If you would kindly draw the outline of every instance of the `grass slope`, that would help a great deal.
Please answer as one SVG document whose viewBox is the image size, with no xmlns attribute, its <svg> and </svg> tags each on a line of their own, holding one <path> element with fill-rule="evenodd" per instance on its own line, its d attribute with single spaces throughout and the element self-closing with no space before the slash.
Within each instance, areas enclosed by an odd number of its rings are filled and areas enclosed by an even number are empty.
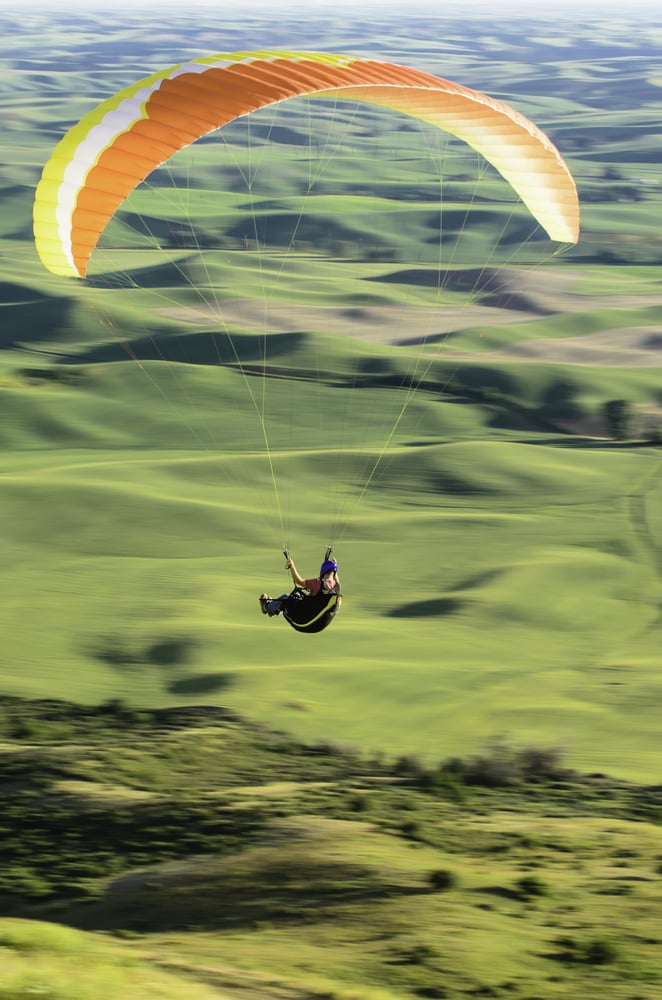
<svg viewBox="0 0 662 1000">
<path fill-rule="evenodd" d="M 634 988 L 640 997 L 653 1000 L 660 984 L 659 940 L 660 792 L 653 789 L 571 772 L 557 751 L 497 743 L 473 757 L 425 767 L 411 755 L 392 763 L 325 744 L 306 744 L 210 708 L 135 713 L 116 700 L 87 710 L 60 702 L 2 700 L 2 781 L 14 789 L 5 817 L 5 861 L 1 883 L 5 919 L 0 920 L 5 996 L 22 999 L 45 988 L 61 1000 L 131 996 L 229 996 L 358 997 L 569 996 L 599 992 L 611 1000 Z M 60 921 L 80 931 L 45 926 L 40 920 Z M 82 958 L 87 969 L 78 977 L 73 969 Z"/>
<path fill-rule="evenodd" d="M 409 997 L 590 998 L 656 1000 L 660 990 L 659 632 L 662 577 L 659 426 L 659 24 L 643 17 L 502 20 L 488 31 L 468 11 L 432 32 L 429 11 L 357 19 L 245 16 L 221 27 L 203 11 L 147 29 L 140 11 L 0 13 L 0 33 L 12 45 L 0 62 L 3 209 L 0 219 L 0 528 L 3 538 L 1 691 L 13 695 L 0 705 L 3 867 L 0 877 L 0 1000 L 149 1000 L 153 997 L 375 1000 Z M 570 162 L 582 199 L 582 240 L 568 255 L 554 255 L 496 177 L 408 121 L 330 105 L 258 122 L 240 124 L 222 145 L 206 140 L 135 192 L 104 237 L 86 284 L 46 275 L 32 248 L 30 207 L 41 168 L 62 131 L 104 97 L 153 69 L 217 49 L 299 46 L 393 58 L 502 96 L 545 128 Z M 341 560 L 346 602 L 332 629 L 311 641 L 258 614 L 257 593 L 286 589 L 279 548 L 291 544 L 300 568 L 311 573 L 330 539 Z M 625 398 L 635 419 L 632 441 L 607 439 L 602 407 Z"/>
<path fill-rule="evenodd" d="M 6 653 L 3 686 L 10 693 L 60 695 L 90 703 L 119 693 L 141 705 L 206 700 L 284 725 L 307 738 L 322 734 L 389 751 L 439 751 L 469 751 L 489 735 L 504 730 L 568 747 L 573 763 L 651 780 L 658 768 L 655 703 L 661 561 L 654 528 L 660 516 L 655 483 L 661 458 L 655 449 L 560 437 L 552 422 L 616 391 L 604 369 L 560 374 L 559 369 L 535 368 L 530 375 L 516 364 L 445 363 L 404 352 L 309 336 L 270 338 L 270 374 L 296 373 L 296 394 L 289 379 L 254 377 L 255 338 L 233 337 L 233 345 L 246 351 L 246 370 L 158 362 L 9 367 L 3 392 L 4 482 L 0 511 L 8 541 L 1 610 Z M 339 530 L 347 602 L 332 630 L 307 643 L 283 624 L 258 617 L 257 593 L 285 587 L 277 549 L 281 537 L 293 544 L 300 566 L 312 561 Z M 383 458 L 384 434 L 398 419 L 410 380 L 425 376 L 425 384 L 410 401 Z M 655 372 L 641 368 L 628 374 L 643 401 L 656 383 Z M 260 415 L 265 413 L 278 494 L 272 488 Z M 319 510 L 320 482 L 327 485 L 322 519 Z M 293 409 L 309 418 L 292 422 Z M 313 366 L 324 355 L 325 373 Z"/>
</svg>

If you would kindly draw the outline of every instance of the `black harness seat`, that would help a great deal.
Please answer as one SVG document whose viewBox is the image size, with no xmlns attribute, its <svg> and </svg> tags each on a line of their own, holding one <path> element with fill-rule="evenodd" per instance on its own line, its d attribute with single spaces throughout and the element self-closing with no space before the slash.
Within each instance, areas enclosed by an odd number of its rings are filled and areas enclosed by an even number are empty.
<svg viewBox="0 0 662 1000">
<path fill-rule="evenodd" d="M 332 590 L 322 587 L 318 594 L 312 596 L 299 587 L 295 588 L 284 603 L 282 610 L 283 615 L 292 628 L 302 633 L 318 633 L 330 625 L 338 610 L 340 602 L 340 586 Z"/>
</svg>

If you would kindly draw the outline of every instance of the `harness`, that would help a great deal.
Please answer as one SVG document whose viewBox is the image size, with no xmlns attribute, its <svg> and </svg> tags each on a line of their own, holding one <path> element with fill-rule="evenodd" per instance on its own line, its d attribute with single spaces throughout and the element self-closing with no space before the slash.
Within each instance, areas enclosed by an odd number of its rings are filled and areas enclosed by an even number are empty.
<svg viewBox="0 0 662 1000">
<path fill-rule="evenodd" d="M 333 620 L 338 610 L 341 596 L 339 583 L 331 591 L 323 585 L 318 594 L 312 596 L 300 587 L 295 587 L 283 605 L 282 613 L 288 624 L 297 631 L 308 633 L 318 633 L 327 627 Z"/>
</svg>

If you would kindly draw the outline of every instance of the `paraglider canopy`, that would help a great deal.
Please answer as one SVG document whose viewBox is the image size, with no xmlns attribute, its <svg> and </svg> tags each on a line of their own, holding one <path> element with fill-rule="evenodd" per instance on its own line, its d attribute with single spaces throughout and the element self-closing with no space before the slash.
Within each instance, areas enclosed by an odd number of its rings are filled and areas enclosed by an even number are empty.
<svg viewBox="0 0 662 1000">
<path fill-rule="evenodd" d="M 133 189 L 172 154 L 219 127 L 252 111 L 297 96 L 356 100 L 403 112 L 459 137 L 486 158 L 506 179 L 553 241 L 577 243 L 579 216 L 577 192 L 569 170 L 554 145 L 540 129 L 512 108 L 479 92 L 417 70 L 380 61 L 320 53 L 280 52 L 243 52 L 194 60 L 165 69 L 116 94 L 87 115 L 64 136 L 46 165 L 35 196 L 34 229 L 37 250 L 45 266 L 55 274 L 84 278 L 92 252 L 110 218 Z"/>
</svg>

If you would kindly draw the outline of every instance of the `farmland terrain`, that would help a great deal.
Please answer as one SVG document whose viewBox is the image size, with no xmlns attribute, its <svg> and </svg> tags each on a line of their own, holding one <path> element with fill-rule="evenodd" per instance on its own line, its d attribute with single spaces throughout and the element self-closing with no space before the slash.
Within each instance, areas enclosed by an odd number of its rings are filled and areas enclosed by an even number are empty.
<svg viewBox="0 0 662 1000">
<path fill-rule="evenodd" d="M 208 11 L 178 12 L 157 27 L 142 10 L 61 11 L 0 9 L 0 412 L 0 520 L 3 542 L 0 738 L 2 767 L 1 1000 L 250 997 L 260 998 L 565 997 L 654 1000 L 660 989 L 660 641 L 662 622 L 662 283 L 659 19 L 635 13 L 489 20 L 477 14 L 256 15 L 224 23 Z M 462 146 L 414 122 L 343 103 L 302 102 L 238 122 L 181 153 L 137 188 L 105 230 L 85 282 L 58 278 L 43 269 L 32 240 L 31 204 L 43 165 L 66 130 L 100 101 L 160 67 L 203 55 L 261 48 L 320 49 L 388 59 L 462 82 L 512 104 L 550 134 L 577 180 L 582 214 L 578 246 L 551 245 L 501 179 Z M 307 576 L 331 542 L 340 561 L 345 603 L 331 630 L 309 638 L 259 614 L 257 595 L 289 588 L 280 549 L 288 547 Z"/>
</svg>

